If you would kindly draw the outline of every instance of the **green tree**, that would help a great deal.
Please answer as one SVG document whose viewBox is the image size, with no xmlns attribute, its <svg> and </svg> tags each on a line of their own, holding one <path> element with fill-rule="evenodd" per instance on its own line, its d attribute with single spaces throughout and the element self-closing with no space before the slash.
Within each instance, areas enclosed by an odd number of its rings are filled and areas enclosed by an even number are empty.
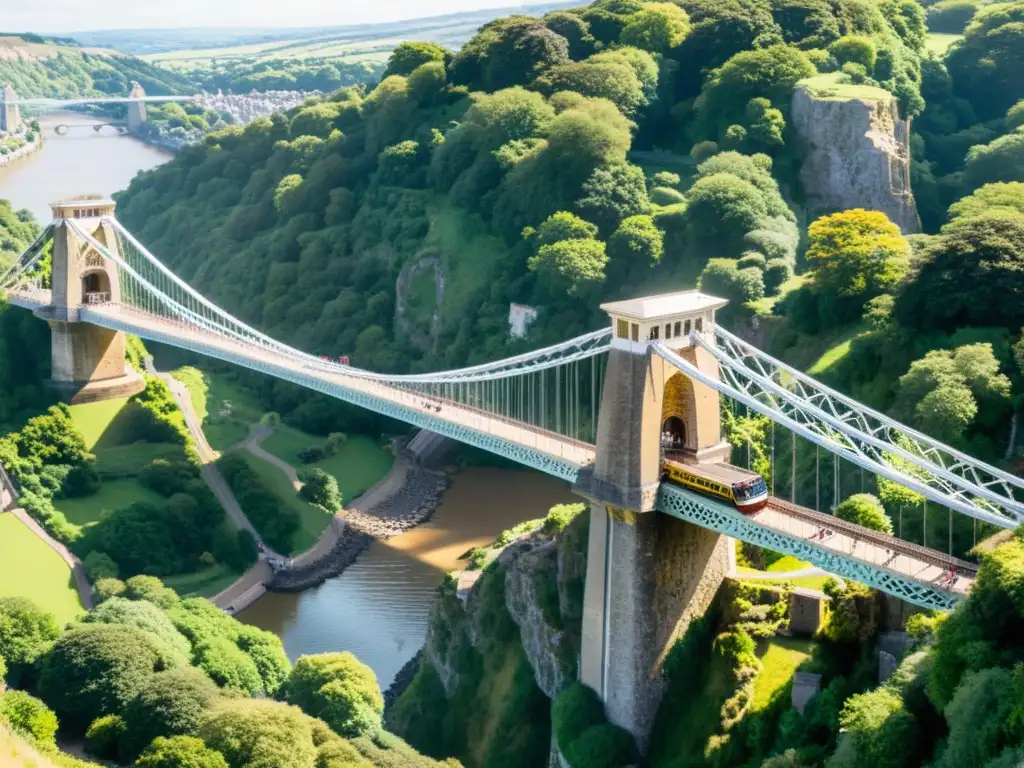
<svg viewBox="0 0 1024 768">
<path fill-rule="evenodd" d="M 347 737 L 355 737 L 378 730 L 381 726 L 383 711 L 383 700 L 376 677 L 370 668 L 362 664 L 349 652 L 301 656 L 293 668 L 284 689 L 285 699 L 311 716 L 321 719 L 340 735 Z"/>
<path fill-rule="evenodd" d="M 622 221 L 629 217 L 649 213 L 650 207 L 643 171 L 639 167 L 625 163 L 596 167 L 582 187 L 581 196 L 576 202 L 576 209 L 583 216 L 597 225 L 604 236 L 610 236 Z"/>
<path fill-rule="evenodd" d="M 1021 38 L 1024 34 L 1024 2 L 1016 2 L 999 4 L 982 9 L 965 31 L 964 39 L 946 56 L 946 63 L 954 82 L 957 95 L 969 101 L 981 120 L 1002 117 L 1011 106 L 1024 97 L 1024 85 L 1018 75 L 1024 62 L 1024 49 L 1021 45 Z"/>
<path fill-rule="evenodd" d="M 602 241 L 591 239 L 561 240 L 541 247 L 536 254 L 528 260 L 529 268 L 550 279 L 554 279 L 565 287 L 569 294 L 575 295 L 583 293 L 604 280 L 607 261 L 606 246 Z"/>
<path fill-rule="evenodd" d="M 382 79 L 395 75 L 408 76 L 422 65 L 432 62 L 440 62 L 443 66 L 450 58 L 451 54 L 441 46 L 434 43 L 412 41 L 399 44 L 392 52 Z"/>
<path fill-rule="evenodd" d="M 161 649 L 165 656 L 175 658 L 179 663 L 187 664 L 191 654 L 191 648 L 189 642 L 174 626 L 170 620 L 160 608 L 145 600 L 131 600 L 113 596 L 88 613 L 83 619 L 84 623 L 134 626 L 148 633 Z"/>
<path fill-rule="evenodd" d="M 632 67 L 624 61 L 597 62 L 589 60 L 581 62 L 570 62 L 552 68 L 536 82 L 547 93 L 552 94 L 564 91 L 570 91 L 589 97 L 607 99 L 616 105 L 622 113 L 630 117 L 634 116 L 639 108 L 646 103 L 643 86 Z"/>
<path fill-rule="evenodd" d="M 659 262 L 664 251 L 663 235 L 649 215 L 639 215 L 624 219 L 609 241 L 608 250 L 613 263 L 620 262 L 626 265 L 639 265 L 645 267 L 653 266 Z"/>
<path fill-rule="evenodd" d="M 97 550 L 89 552 L 83 560 L 83 564 L 90 579 L 94 582 L 101 579 L 111 578 L 116 579 L 118 575 L 118 568 L 117 564 L 110 556 L 103 552 Z"/>
<path fill-rule="evenodd" d="M 969 765 L 985 765 L 987 761 L 997 756 L 1008 741 L 1009 717 L 1019 691 L 1015 691 L 1013 680 L 1009 671 L 998 668 L 990 668 L 966 675 L 944 712 L 950 731 L 945 750 L 935 768 L 956 768 Z"/>
<path fill-rule="evenodd" d="M 551 67 L 568 61 L 569 43 L 565 38 L 547 28 L 542 20 L 526 16 L 512 16 L 490 22 L 481 27 L 477 34 L 463 46 L 452 62 L 451 71 L 455 82 L 466 85 L 475 90 L 494 91 L 516 85 L 526 84 Z"/>
<path fill-rule="evenodd" d="M 686 211 L 686 228 L 690 243 L 701 255 L 740 253 L 744 235 L 757 227 L 767 216 L 768 210 L 764 198 L 752 184 L 730 173 L 716 173 L 699 179 L 691 188 L 688 194 L 688 207 Z"/>
<path fill-rule="evenodd" d="M 874 72 L 877 54 L 875 45 L 869 37 L 854 35 L 847 35 L 835 41 L 829 48 L 829 52 L 840 65 L 850 62 L 862 65 L 869 76 Z"/>
<path fill-rule="evenodd" d="M 309 768 L 315 764 L 316 752 L 313 742 L 313 720 L 297 708 L 286 704 L 265 700 L 234 699 L 222 701 L 207 714 L 200 728 L 200 737 L 207 746 L 221 753 L 231 768 L 261 768 L 268 765 L 277 768 Z"/>
<path fill-rule="evenodd" d="M 828 768 L 909 768 L 913 750 L 907 747 L 914 744 L 918 736 L 918 728 L 915 718 L 904 706 L 902 698 L 896 693 L 886 688 L 879 688 L 871 691 L 853 696 L 844 704 L 840 719 L 842 735 L 836 754 L 826 764 Z"/>
<path fill-rule="evenodd" d="M 120 755 L 123 762 L 130 763 L 156 738 L 182 735 L 191 736 L 196 734 L 205 712 L 218 698 L 219 691 L 215 684 L 200 670 L 190 667 L 183 667 L 155 673 L 144 687 L 127 703 L 123 714 L 125 733 L 120 743 Z"/>
<path fill-rule="evenodd" d="M 667 2 L 648 2 L 643 5 L 641 10 L 630 16 L 620 35 L 620 44 L 630 46 L 656 53 L 663 53 L 678 46 L 683 42 L 690 30 L 690 22 L 687 14 L 680 6 Z"/>
<path fill-rule="evenodd" d="M 910 251 L 910 247 L 898 228 L 882 212 L 854 209 L 819 218 L 811 224 L 808 231 L 810 242 L 805 256 L 813 266 L 816 284 L 835 295 L 871 297 L 894 286 L 907 273 Z"/>
<path fill-rule="evenodd" d="M 180 599 L 174 590 L 164 585 L 157 576 L 139 575 L 128 579 L 125 583 L 125 592 L 124 597 L 130 600 L 144 600 L 164 609 L 170 608 L 178 604 Z"/>
<path fill-rule="evenodd" d="M 944 227 L 940 236 L 928 241 L 923 250 L 915 279 L 906 286 L 897 298 L 896 314 L 899 324 L 907 328 L 953 330 L 966 326 L 1015 328 L 1024 323 L 1024 229 L 1024 216 L 995 211 L 982 215 L 956 219 Z M 935 301 L 935 296 L 943 296 L 943 301 Z"/>
<path fill-rule="evenodd" d="M 954 219 L 961 218 L 965 219 L 985 214 L 998 210 L 1009 214 L 1016 213 L 1024 214 L 1024 182 L 997 182 L 987 184 L 975 189 L 973 193 L 960 199 L 949 207 L 949 218 Z"/>
<path fill-rule="evenodd" d="M 196 645 L 194 653 L 196 665 L 204 672 L 219 686 L 243 692 L 252 697 L 264 693 L 263 682 L 254 661 L 233 642 L 225 637 L 216 637 Z"/>
<path fill-rule="evenodd" d="M 835 507 L 834 513 L 836 517 L 889 535 L 893 534 L 892 522 L 878 498 L 871 494 L 863 493 L 853 495 L 844 500 Z"/>
<path fill-rule="evenodd" d="M 733 56 L 719 69 L 711 73 L 695 105 L 699 129 L 702 135 L 715 138 L 730 125 L 742 122 L 747 104 L 752 98 L 766 97 L 773 107 L 787 111 L 792 89 L 796 82 L 815 73 L 815 69 L 803 52 L 789 46 L 775 45 L 758 50 L 740 52 Z"/>
<path fill-rule="evenodd" d="M 89 726 L 85 734 L 85 742 L 86 750 L 92 755 L 105 760 L 111 760 L 116 759 L 120 741 L 124 733 L 124 722 L 119 715 L 105 715 L 94 720 Z"/>
<path fill-rule="evenodd" d="M 332 512 L 340 510 L 343 502 L 342 495 L 339 489 L 337 481 L 334 477 L 318 467 L 308 470 L 304 471 L 300 477 L 303 485 L 299 492 L 300 497 L 311 503 L 319 505 Z"/>
<path fill-rule="evenodd" d="M 1024 132 L 1014 132 L 1000 137 L 987 144 L 980 144 L 971 147 L 967 154 L 963 177 L 966 188 L 972 190 L 987 184 L 998 182 L 1017 182 L 1024 178 Z"/>
<path fill-rule="evenodd" d="M 575 60 L 581 60 L 592 54 L 596 47 L 597 42 L 590 31 L 590 24 L 578 14 L 562 11 L 555 11 L 545 15 L 543 19 L 545 24 L 548 28 L 568 41 L 570 57 Z"/>
<path fill-rule="evenodd" d="M 136 768 L 230 768 L 221 753 L 208 747 L 198 738 L 186 736 L 176 736 L 171 738 L 157 737 L 135 763 Z"/>
<path fill-rule="evenodd" d="M 122 713 L 126 704 L 148 683 L 152 673 L 163 669 L 169 662 L 149 634 L 135 627 L 119 625 L 88 625 L 70 630 L 60 638 L 43 660 L 39 683 L 39 693 L 67 725 L 84 727 L 99 715 Z"/>
<path fill-rule="evenodd" d="M 559 211 L 544 221 L 536 231 L 535 243 L 538 248 L 564 240 L 597 238 L 598 228 L 594 225 L 569 212 Z"/>
<path fill-rule="evenodd" d="M 56 714 L 41 701 L 25 692 L 17 690 L 10 690 L 0 696 L 0 715 L 14 730 L 45 744 L 54 745 L 58 722 Z"/>
<path fill-rule="evenodd" d="M 45 611 L 29 599 L 18 597 L 0 597 L 0 656 L 5 660 L 7 667 L 7 681 L 12 685 L 17 685 L 34 664 L 48 652 L 60 635 L 60 630 L 53 614 Z"/>
</svg>

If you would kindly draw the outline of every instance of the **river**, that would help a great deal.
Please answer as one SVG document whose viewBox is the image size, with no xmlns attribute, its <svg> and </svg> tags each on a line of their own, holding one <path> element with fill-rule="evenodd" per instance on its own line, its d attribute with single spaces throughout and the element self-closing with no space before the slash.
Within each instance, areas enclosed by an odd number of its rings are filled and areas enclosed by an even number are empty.
<svg viewBox="0 0 1024 768">
<path fill-rule="evenodd" d="M 472 548 L 491 542 L 499 533 L 527 519 L 541 517 L 553 504 L 576 501 L 565 482 L 532 472 L 470 467 L 454 477 L 431 521 L 386 542 L 375 542 L 345 572 L 315 589 L 296 594 L 266 594 L 237 618 L 279 635 L 291 660 L 303 654 L 348 650 L 373 669 L 385 689 L 403 665 L 416 653 L 425 641 L 428 615 L 435 591 L 447 571 L 463 567 L 459 557 Z"/>
<path fill-rule="evenodd" d="M 103 124 L 102 120 L 80 113 L 63 112 L 44 115 L 39 120 L 44 138 L 43 147 L 37 152 L 0 170 L 0 197 L 10 200 L 15 208 L 28 208 L 40 222 L 48 222 L 51 217 L 49 203 L 69 197 L 95 193 L 107 196 L 125 188 L 138 171 L 152 169 L 167 161 L 173 155 L 130 137 L 116 134 L 109 127 L 97 132 L 94 127 Z M 86 127 L 72 127 L 65 136 L 54 135 L 54 127 L 62 124 Z"/>
</svg>

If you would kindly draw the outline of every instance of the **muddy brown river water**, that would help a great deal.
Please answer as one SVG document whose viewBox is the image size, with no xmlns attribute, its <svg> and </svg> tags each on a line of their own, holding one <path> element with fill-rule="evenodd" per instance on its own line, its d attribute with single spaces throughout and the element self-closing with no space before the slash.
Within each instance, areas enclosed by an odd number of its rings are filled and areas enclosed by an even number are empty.
<svg viewBox="0 0 1024 768">
<path fill-rule="evenodd" d="M 287 653 L 293 661 L 301 654 L 349 650 L 376 672 L 382 688 L 387 687 L 401 667 L 419 650 L 425 640 L 428 616 L 434 593 L 446 572 L 463 566 L 458 558 L 472 548 L 492 541 L 498 534 L 522 521 L 543 516 L 553 504 L 577 501 L 564 482 L 534 472 L 470 467 L 454 477 L 432 521 L 386 542 L 376 542 L 343 574 L 312 590 L 297 594 L 267 594 L 237 618 L 280 635 Z"/>
</svg>

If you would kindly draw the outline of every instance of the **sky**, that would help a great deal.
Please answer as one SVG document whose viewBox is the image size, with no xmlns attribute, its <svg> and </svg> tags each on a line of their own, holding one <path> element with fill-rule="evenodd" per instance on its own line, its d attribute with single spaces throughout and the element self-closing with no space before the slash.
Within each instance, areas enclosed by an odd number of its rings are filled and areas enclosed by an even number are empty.
<svg viewBox="0 0 1024 768">
<path fill-rule="evenodd" d="M 436 0 L 428 3 L 420 0 L 0 0 L 0 26 L 5 31 L 29 31 L 47 33 L 63 33 L 86 30 L 201 27 L 260 27 L 331 26 L 400 20 L 472 10 L 527 4 L 532 0 Z"/>
</svg>

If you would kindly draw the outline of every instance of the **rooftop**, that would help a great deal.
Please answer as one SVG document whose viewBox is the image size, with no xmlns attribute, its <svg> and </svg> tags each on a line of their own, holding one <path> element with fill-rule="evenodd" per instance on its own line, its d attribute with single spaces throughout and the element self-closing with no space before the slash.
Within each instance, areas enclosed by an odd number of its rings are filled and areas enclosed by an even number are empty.
<svg viewBox="0 0 1024 768">
<path fill-rule="evenodd" d="M 58 201 L 50 203 L 52 209 L 78 208 L 89 207 L 100 207 L 115 206 L 114 201 L 108 198 L 96 198 L 87 196 L 83 196 L 78 198 Z"/>
<path fill-rule="evenodd" d="M 638 320 L 648 320 L 702 312 L 711 309 L 716 310 L 726 306 L 728 300 L 708 295 L 696 290 L 689 290 L 602 304 L 600 308 L 611 314 L 627 317 Z"/>
</svg>

